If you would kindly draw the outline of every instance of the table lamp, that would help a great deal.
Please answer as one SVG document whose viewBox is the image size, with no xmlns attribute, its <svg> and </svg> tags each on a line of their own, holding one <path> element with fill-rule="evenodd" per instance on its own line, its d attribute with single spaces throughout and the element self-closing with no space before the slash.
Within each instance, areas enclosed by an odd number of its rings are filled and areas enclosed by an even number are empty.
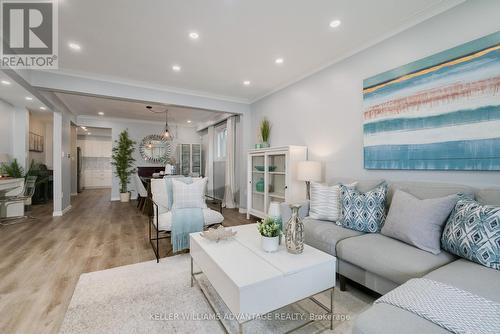
<svg viewBox="0 0 500 334">
<path fill-rule="evenodd" d="M 321 162 L 317 161 L 301 161 L 298 163 L 297 176 L 298 181 L 305 181 L 307 190 L 307 199 L 310 199 L 310 181 L 322 181 L 322 167 Z"/>
</svg>

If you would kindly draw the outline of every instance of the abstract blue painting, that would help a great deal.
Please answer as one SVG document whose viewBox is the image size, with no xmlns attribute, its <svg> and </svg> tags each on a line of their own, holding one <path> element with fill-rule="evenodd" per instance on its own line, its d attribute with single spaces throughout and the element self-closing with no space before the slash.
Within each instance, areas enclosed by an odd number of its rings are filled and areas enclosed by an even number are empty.
<svg viewBox="0 0 500 334">
<path fill-rule="evenodd" d="M 364 126 L 364 168 L 369 169 L 446 170 L 483 170 L 496 171 L 500 170 L 500 31 L 487 36 L 367 79 L 363 82 Z"/>
</svg>

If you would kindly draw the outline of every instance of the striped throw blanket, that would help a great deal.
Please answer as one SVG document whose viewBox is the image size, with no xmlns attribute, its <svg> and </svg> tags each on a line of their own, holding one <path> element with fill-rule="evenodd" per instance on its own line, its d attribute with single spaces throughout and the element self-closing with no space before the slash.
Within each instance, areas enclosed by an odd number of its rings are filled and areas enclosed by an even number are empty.
<svg viewBox="0 0 500 334">
<path fill-rule="evenodd" d="M 459 334 L 484 333 L 500 333 L 500 304 L 474 294 L 443 283 L 423 278 L 412 279 L 378 299 L 375 303 L 384 303 L 398 307 L 413 313 L 451 332 Z"/>
</svg>

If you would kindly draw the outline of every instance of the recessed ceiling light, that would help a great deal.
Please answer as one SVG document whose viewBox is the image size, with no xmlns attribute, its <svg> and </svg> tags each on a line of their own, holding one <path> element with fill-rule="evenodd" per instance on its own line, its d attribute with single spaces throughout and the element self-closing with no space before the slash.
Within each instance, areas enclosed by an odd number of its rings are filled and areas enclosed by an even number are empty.
<svg viewBox="0 0 500 334">
<path fill-rule="evenodd" d="M 248 80 L 244 80 L 246 81 L 243 81 L 243 85 L 248 86 L 252 83 Z"/>
<path fill-rule="evenodd" d="M 46 110 L 46 107 L 42 107 L 44 106 L 40 107 L 40 110 Z"/>
<path fill-rule="evenodd" d="M 178 72 L 182 69 L 181 68 L 179 65 L 173 65 L 172 68 L 173 71 Z"/>
<path fill-rule="evenodd" d="M 187 120 L 187 123 L 191 123 L 192 121 L 191 120 Z"/>
<path fill-rule="evenodd" d="M 199 34 L 196 32 L 190 32 L 189 35 L 190 38 L 194 40 L 198 39 L 199 38 Z"/>
<path fill-rule="evenodd" d="M 33 98 L 28 96 L 24 98 L 27 100 L 30 101 L 34 100 L 33 99 Z"/>
<path fill-rule="evenodd" d="M 81 50 L 81 46 L 78 44 L 73 42 L 69 42 L 71 43 L 68 43 L 68 45 L 72 50 L 79 51 Z"/>
<path fill-rule="evenodd" d="M 276 58 L 275 61 L 276 64 L 283 64 L 284 63 L 284 59 L 282 58 Z"/>
<path fill-rule="evenodd" d="M 334 20 L 330 22 L 329 26 L 332 28 L 336 28 L 340 26 L 341 25 L 341 21 L 339 20 Z"/>
<path fill-rule="evenodd" d="M 104 114 L 104 112 L 98 112 L 98 115 L 103 116 Z"/>
<path fill-rule="evenodd" d="M 84 126 L 81 126 L 81 129 L 86 130 L 88 129 Z"/>
<path fill-rule="evenodd" d="M 91 132 L 87 132 L 87 135 L 91 135 L 92 133 Z"/>
<path fill-rule="evenodd" d="M 11 83 L 10 82 L 6 80 L 2 80 L 1 83 L 4 85 L 11 85 Z"/>
</svg>

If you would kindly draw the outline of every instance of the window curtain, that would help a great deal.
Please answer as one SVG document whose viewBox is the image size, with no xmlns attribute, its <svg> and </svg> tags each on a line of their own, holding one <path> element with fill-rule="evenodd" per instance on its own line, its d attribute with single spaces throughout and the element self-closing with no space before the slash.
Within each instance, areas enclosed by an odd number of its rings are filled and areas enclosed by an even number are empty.
<svg viewBox="0 0 500 334">
<path fill-rule="evenodd" d="M 223 206 L 227 208 L 237 208 L 236 196 L 237 188 L 235 176 L 235 154 L 236 138 L 235 134 L 236 124 L 235 116 L 233 116 L 229 118 L 228 117 L 226 125 L 227 130 L 226 145 L 226 153 L 225 176 L 225 185 L 223 202 Z"/>
</svg>

